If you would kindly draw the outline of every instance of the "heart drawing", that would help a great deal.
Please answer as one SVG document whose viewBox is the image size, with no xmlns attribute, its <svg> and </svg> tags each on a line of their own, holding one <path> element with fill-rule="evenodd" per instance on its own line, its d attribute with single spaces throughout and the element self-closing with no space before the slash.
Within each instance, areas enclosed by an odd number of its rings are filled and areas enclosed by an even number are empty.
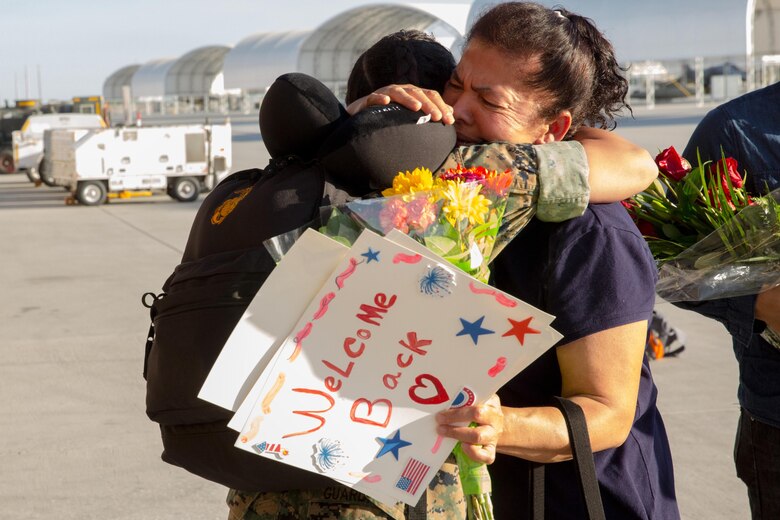
<svg viewBox="0 0 780 520">
<path fill-rule="evenodd" d="M 449 397 L 445 389 L 439 379 L 432 375 L 428 374 L 420 374 L 415 379 L 415 384 L 409 388 L 409 396 L 414 402 L 425 405 L 434 405 L 449 401 Z"/>
</svg>

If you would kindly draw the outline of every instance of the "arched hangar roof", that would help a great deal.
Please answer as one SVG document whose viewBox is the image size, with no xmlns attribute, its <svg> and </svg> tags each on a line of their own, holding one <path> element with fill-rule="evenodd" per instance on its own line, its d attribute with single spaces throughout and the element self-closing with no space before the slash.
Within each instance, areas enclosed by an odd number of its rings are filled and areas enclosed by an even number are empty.
<svg viewBox="0 0 780 520">
<path fill-rule="evenodd" d="M 445 13 L 453 5 L 460 7 L 462 23 L 457 24 L 464 27 L 468 12 L 467 7 L 462 4 L 431 4 L 425 5 L 378 4 L 364 6 L 346 11 L 328 20 L 321 25 L 303 42 L 298 59 L 298 70 L 318 78 L 324 82 L 344 83 L 348 77 L 352 67 L 359 55 L 383 36 L 401 29 L 414 29 L 427 31 L 434 26 L 437 30 L 437 38 L 450 36 L 453 41 L 460 39 L 462 29 L 455 27 L 434 13 L 438 11 Z M 452 20 L 451 16 L 445 18 Z"/>
<path fill-rule="evenodd" d="M 280 75 L 297 70 L 297 57 L 301 44 L 311 31 L 290 31 L 275 33 L 258 33 L 243 39 L 227 53 L 224 59 L 224 80 L 226 89 L 239 89 L 249 93 L 264 93 L 266 88 Z"/>
<path fill-rule="evenodd" d="M 104 82 L 103 87 L 103 97 L 107 100 L 119 100 L 123 99 L 122 90 L 123 86 L 130 86 L 133 76 L 141 66 L 138 64 L 133 64 L 121 68 L 112 73 Z"/>
<path fill-rule="evenodd" d="M 224 92 L 223 75 L 223 63 L 225 55 L 230 51 L 230 47 L 214 45 L 198 48 L 187 53 L 178 58 L 168 70 L 165 79 L 165 94 L 179 96 L 202 96 L 212 94 L 220 94 Z"/>
<path fill-rule="evenodd" d="M 132 77 L 131 84 L 132 94 L 134 98 L 162 98 L 165 94 L 166 79 L 167 73 L 177 60 L 174 58 L 164 58 L 150 61 L 142 64 Z"/>
</svg>

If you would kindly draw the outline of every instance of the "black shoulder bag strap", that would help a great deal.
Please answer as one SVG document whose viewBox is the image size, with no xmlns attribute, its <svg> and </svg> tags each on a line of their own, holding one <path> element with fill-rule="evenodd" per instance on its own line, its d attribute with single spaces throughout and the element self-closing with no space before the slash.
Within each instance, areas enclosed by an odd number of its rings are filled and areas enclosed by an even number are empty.
<svg viewBox="0 0 780 520">
<path fill-rule="evenodd" d="M 555 404 L 563 414 L 568 430 L 573 457 L 577 470 L 578 478 L 585 502 L 589 520 L 604 520 L 605 516 L 598 483 L 592 451 L 590 444 L 585 416 L 580 406 L 568 399 L 560 397 L 555 397 Z M 532 512 L 532 520 L 544 520 L 544 464 L 532 463 L 530 469 Z"/>
</svg>

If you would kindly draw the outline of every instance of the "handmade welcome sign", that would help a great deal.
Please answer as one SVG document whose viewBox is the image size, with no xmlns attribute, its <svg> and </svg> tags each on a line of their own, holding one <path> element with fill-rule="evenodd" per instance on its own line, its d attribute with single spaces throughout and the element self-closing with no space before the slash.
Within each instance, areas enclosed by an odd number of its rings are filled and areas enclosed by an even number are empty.
<svg viewBox="0 0 780 520">
<path fill-rule="evenodd" d="M 465 406 L 482 401 L 561 338 L 549 325 L 553 317 L 472 278 L 438 258 L 422 252 L 399 237 L 386 238 L 364 231 L 310 304 L 274 359 L 258 379 L 257 400 L 247 404 L 250 412 L 236 444 L 241 449 L 328 476 L 380 500 L 415 504 L 455 444 L 453 440 L 436 436 L 434 414 L 451 406 Z"/>
<path fill-rule="evenodd" d="M 307 229 L 286 254 L 283 262 L 274 269 L 259 290 L 251 304 L 235 327 L 221 351 L 197 397 L 234 412 L 245 399 L 256 400 L 256 396 L 247 395 L 250 389 L 260 390 L 255 383 L 306 308 L 349 249 L 345 246 L 311 229 Z M 246 420 L 242 413 L 237 413 L 235 429 L 240 430 Z"/>
</svg>

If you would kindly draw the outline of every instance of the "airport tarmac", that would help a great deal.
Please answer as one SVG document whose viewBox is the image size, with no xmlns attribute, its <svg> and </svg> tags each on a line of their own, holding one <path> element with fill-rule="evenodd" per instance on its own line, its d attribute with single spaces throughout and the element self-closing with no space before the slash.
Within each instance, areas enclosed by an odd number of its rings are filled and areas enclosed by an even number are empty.
<svg viewBox="0 0 780 520">
<path fill-rule="evenodd" d="M 0 518 L 82 520 L 111 518 L 127 520 L 226 519 L 225 489 L 160 461 L 161 445 L 157 426 L 146 418 L 144 405 L 143 352 L 150 317 L 139 301 L 143 292 L 157 291 L 179 261 L 198 203 L 179 203 L 165 196 L 118 201 L 99 207 L 65 206 L 63 189 L 32 186 L 22 174 L 0 175 L 0 291 L 0 376 L 2 392 L 0 403 Z M 737 370 L 728 335 L 719 324 L 662 302 L 658 308 L 687 335 L 687 349 L 678 357 L 651 362 L 659 393 L 659 405 L 668 430 L 675 463 L 677 495 L 684 520 L 749 519 L 745 486 L 736 478 L 732 460 L 733 441 L 739 410 L 736 397 Z M 682 150 L 693 128 L 708 107 L 675 104 L 635 110 L 636 119 L 622 121 L 618 131 L 655 153 L 670 144 Z M 233 116 L 234 170 L 266 164 L 267 156 L 260 140 L 255 115 Z"/>
</svg>

